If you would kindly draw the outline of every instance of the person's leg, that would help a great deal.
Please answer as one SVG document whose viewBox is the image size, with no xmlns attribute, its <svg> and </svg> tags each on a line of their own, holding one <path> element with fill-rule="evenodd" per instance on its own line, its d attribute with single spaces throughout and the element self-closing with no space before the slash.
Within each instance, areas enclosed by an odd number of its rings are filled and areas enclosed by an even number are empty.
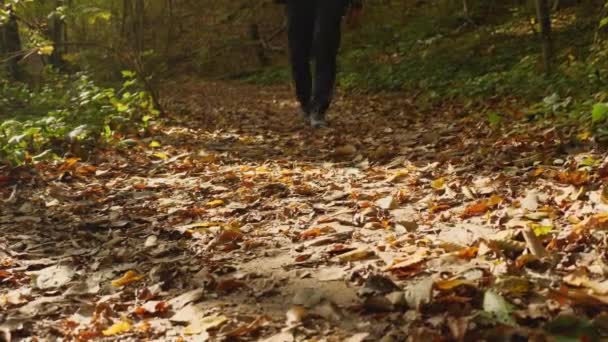
<svg viewBox="0 0 608 342">
<path fill-rule="evenodd" d="M 314 92 L 311 106 L 312 115 L 311 124 L 318 127 L 325 125 L 325 113 L 329 109 L 332 99 L 336 80 L 337 64 L 337 55 L 339 50 L 341 39 L 341 22 L 346 6 L 344 0 L 333 0 L 331 1 L 318 1 L 316 14 L 314 44 L 315 73 L 314 84 Z"/>
<path fill-rule="evenodd" d="M 310 104 L 312 92 L 311 59 L 313 39 L 314 35 L 315 7 L 317 0 L 288 0 L 286 5 L 288 25 L 288 35 L 290 59 L 292 74 L 295 85 L 297 98 L 305 115 L 310 115 Z"/>
</svg>

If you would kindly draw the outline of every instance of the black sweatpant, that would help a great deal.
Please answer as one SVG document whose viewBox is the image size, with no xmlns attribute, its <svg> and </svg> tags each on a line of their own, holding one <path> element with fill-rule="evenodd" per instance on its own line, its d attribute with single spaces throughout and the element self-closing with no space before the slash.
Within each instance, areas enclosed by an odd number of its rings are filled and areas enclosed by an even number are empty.
<svg viewBox="0 0 608 342">
<path fill-rule="evenodd" d="M 287 0 L 288 37 L 289 41 L 290 59 L 297 97 L 304 111 L 309 114 L 313 113 L 323 116 L 330 106 L 336 81 L 337 63 L 337 56 L 341 39 L 341 21 L 346 9 L 347 0 Z M 315 68 L 314 79 L 311 73 L 311 64 L 314 60 Z"/>
</svg>

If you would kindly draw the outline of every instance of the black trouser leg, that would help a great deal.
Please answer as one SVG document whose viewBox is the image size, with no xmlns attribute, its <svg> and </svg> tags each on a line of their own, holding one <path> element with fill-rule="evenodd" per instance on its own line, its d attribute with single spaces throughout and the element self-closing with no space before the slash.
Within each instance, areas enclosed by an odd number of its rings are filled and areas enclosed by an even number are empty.
<svg viewBox="0 0 608 342">
<path fill-rule="evenodd" d="M 306 113 L 310 113 L 311 98 L 312 94 L 311 58 L 314 36 L 316 9 L 317 0 L 287 0 L 287 6 L 288 34 L 290 58 L 292 73 L 296 89 L 296 95 L 302 108 Z M 320 0 L 323 1 L 334 1 L 332 0 Z"/>
<path fill-rule="evenodd" d="M 345 2 L 342 0 L 319 0 L 317 3 L 317 8 L 314 33 L 314 49 L 315 67 L 314 92 L 311 106 L 313 112 L 323 118 L 331 103 L 336 82 L 337 62 L 337 55 L 340 47 L 341 37 L 341 23 L 345 8 Z"/>
</svg>

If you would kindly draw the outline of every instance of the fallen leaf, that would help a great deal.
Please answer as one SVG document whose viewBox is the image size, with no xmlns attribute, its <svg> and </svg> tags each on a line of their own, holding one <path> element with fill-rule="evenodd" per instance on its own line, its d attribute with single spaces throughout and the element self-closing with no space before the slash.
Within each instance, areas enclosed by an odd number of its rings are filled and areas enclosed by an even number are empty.
<svg viewBox="0 0 608 342">
<path fill-rule="evenodd" d="M 55 265 L 43 269 L 35 273 L 36 275 L 36 286 L 41 289 L 45 289 L 58 288 L 63 286 L 69 283 L 75 275 L 75 271 L 71 267 L 64 265 Z"/>
<path fill-rule="evenodd" d="M 486 291 L 484 296 L 483 305 L 483 310 L 488 313 L 492 315 L 498 322 L 508 325 L 515 325 L 515 319 L 510 315 L 513 309 L 511 304 L 506 301 L 502 296 L 492 291 Z"/>
<path fill-rule="evenodd" d="M 423 263 L 426 259 L 426 257 L 420 253 L 419 253 L 414 254 L 414 255 L 403 260 L 397 259 L 394 260 L 392 265 L 385 269 L 390 271 L 405 268 L 409 268 L 417 265 Z"/>
<path fill-rule="evenodd" d="M 431 182 L 431 187 L 437 190 L 443 189 L 445 185 L 445 180 L 443 177 L 441 178 L 436 179 Z"/>
<path fill-rule="evenodd" d="M 113 336 L 120 335 L 126 333 L 130 331 L 132 327 L 131 323 L 129 321 L 123 320 L 125 321 L 121 321 L 114 324 L 110 327 L 102 331 L 103 336 Z"/>
<path fill-rule="evenodd" d="M 228 321 L 228 318 L 222 315 L 213 315 L 207 316 L 202 318 L 193 320 L 184 330 L 184 334 L 189 335 L 197 335 L 205 332 L 209 330 L 217 328 L 224 324 Z"/>
<path fill-rule="evenodd" d="M 171 299 L 168 303 L 174 310 L 178 310 L 182 308 L 188 304 L 197 301 L 203 297 L 204 289 L 200 288 L 185 293 L 175 298 Z"/>
<path fill-rule="evenodd" d="M 226 203 L 223 200 L 219 199 L 217 200 L 209 201 L 206 205 L 207 207 L 212 208 L 216 208 L 224 205 Z"/>
<path fill-rule="evenodd" d="M 495 195 L 490 198 L 486 200 L 481 201 L 467 207 L 462 214 L 462 218 L 466 219 L 471 217 L 483 215 L 494 207 L 500 204 L 504 200 L 500 197 Z"/>
<path fill-rule="evenodd" d="M 121 278 L 114 280 L 111 282 L 112 286 L 117 287 L 122 287 L 138 281 L 144 278 L 144 276 L 139 274 L 134 271 L 130 270 L 125 273 Z"/>
<path fill-rule="evenodd" d="M 391 209 L 395 209 L 398 205 L 398 203 L 395 198 L 391 195 L 383 198 L 377 201 L 376 204 L 379 208 L 387 210 Z"/>
<path fill-rule="evenodd" d="M 475 287 L 476 283 L 473 282 L 468 280 L 462 279 L 452 279 L 450 280 L 441 280 L 434 283 L 434 287 L 438 290 L 443 291 L 450 291 L 458 287 L 463 286 L 468 286 Z"/>
<path fill-rule="evenodd" d="M 169 155 L 167 153 L 163 152 L 156 152 L 151 155 L 157 158 L 162 160 L 166 160 L 169 159 Z"/>
<path fill-rule="evenodd" d="M 254 333 L 271 322 L 271 319 L 267 316 L 260 316 L 252 322 L 248 324 L 242 325 L 227 333 L 226 336 L 231 337 L 242 337 Z"/>
<path fill-rule="evenodd" d="M 601 296 L 608 295 L 608 280 L 601 281 L 591 280 L 586 273 L 587 272 L 579 271 L 570 274 L 564 277 L 563 280 L 566 284 L 577 287 L 585 287 L 591 290 L 596 294 Z"/>
<path fill-rule="evenodd" d="M 336 230 L 332 227 L 328 226 L 324 226 L 322 227 L 314 227 L 300 233 L 300 238 L 305 240 L 308 239 L 312 239 L 320 236 L 323 235 L 336 232 Z"/>
<path fill-rule="evenodd" d="M 286 312 L 286 324 L 288 327 L 292 327 L 301 323 L 304 319 L 304 318 L 308 316 L 308 311 L 305 307 L 301 306 L 298 305 L 291 308 Z"/>
<path fill-rule="evenodd" d="M 587 172 L 582 172 L 577 171 L 573 172 L 562 172 L 558 173 L 557 177 L 558 181 L 565 184 L 569 184 L 577 186 L 580 186 L 585 184 L 588 182 L 589 176 Z"/>
<path fill-rule="evenodd" d="M 340 156 L 342 157 L 354 155 L 356 152 L 357 154 L 357 149 L 354 145 L 350 144 L 346 145 L 345 145 L 337 147 L 334 152 L 336 156 Z"/>
<path fill-rule="evenodd" d="M 526 195 L 522 201 L 521 199 L 521 208 L 522 208 L 528 211 L 533 212 L 537 210 L 539 206 L 538 201 L 538 192 L 534 190 L 533 190 L 526 192 Z"/>
<path fill-rule="evenodd" d="M 375 255 L 375 253 L 371 250 L 367 248 L 360 248 L 337 256 L 342 262 L 348 262 L 357 261 L 369 258 Z"/>
<path fill-rule="evenodd" d="M 523 235 L 531 254 L 540 259 L 546 257 L 548 254 L 538 237 L 535 233 L 531 228 L 527 227 L 522 230 Z"/>
<path fill-rule="evenodd" d="M 405 299 L 410 309 L 421 310 L 423 305 L 431 302 L 433 294 L 433 288 L 434 282 L 432 277 L 428 277 L 408 286 L 405 290 Z"/>
</svg>

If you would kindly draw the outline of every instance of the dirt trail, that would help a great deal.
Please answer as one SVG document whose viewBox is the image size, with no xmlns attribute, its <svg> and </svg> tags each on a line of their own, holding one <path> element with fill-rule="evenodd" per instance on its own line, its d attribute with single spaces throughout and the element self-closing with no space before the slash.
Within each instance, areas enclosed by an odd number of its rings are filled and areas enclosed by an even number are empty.
<svg viewBox="0 0 608 342">
<path fill-rule="evenodd" d="M 147 139 L 129 140 L 95 154 L 90 161 L 69 160 L 57 165 L 41 165 L 35 170 L 15 170 L 1 178 L 0 252 L 0 339 L 18 339 L 36 336 L 44 339 L 171 340 L 240 340 L 301 341 L 313 338 L 330 341 L 482 340 L 556 334 L 543 324 L 565 313 L 602 321 L 597 309 L 606 306 L 603 230 L 607 223 L 601 178 L 608 176 L 602 155 L 566 132 L 512 120 L 495 129 L 477 116 L 457 116 L 453 107 L 422 115 L 403 95 L 338 96 L 330 119 L 331 129 L 314 131 L 299 121 L 289 88 L 259 88 L 245 85 L 186 81 L 167 84 L 164 94 L 172 119 Z M 595 324 L 592 333 L 602 333 Z"/>
</svg>

